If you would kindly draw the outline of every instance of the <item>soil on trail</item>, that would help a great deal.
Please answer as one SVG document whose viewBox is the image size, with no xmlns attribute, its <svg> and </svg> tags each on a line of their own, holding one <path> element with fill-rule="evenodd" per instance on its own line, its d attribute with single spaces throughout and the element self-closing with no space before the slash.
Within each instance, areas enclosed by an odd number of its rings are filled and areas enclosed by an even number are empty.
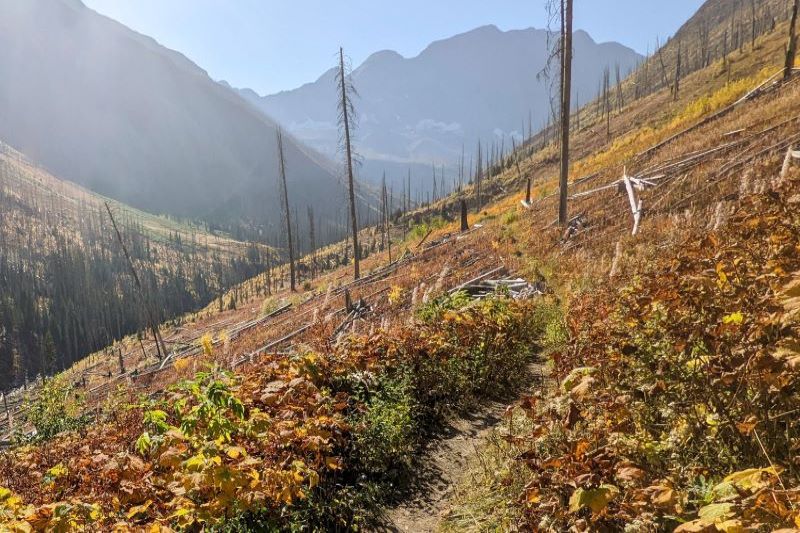
<svg viewBox="0 0 800 533">
<path fill-rule="evenodd" d="M 500 423 L 508 403 L 497 401 L 485 406 L 477 413 L 465 418 L 455 419 L 448 424 L 441 439 L 434 441 L 424 453 L 420 461 L 421 469 L 417 472 L 412 495 L 410 499 L 387 511 L 387 531 L 407 533 L 423 533 L 436 531 L 441 520 L 448 512 L 452 493 L 466 472 L 466 465 L 483 445 L 490 432 Z"/>
<path fill-rule="evenodd" d="M 410 496 L 393 507 L 386 510 L 386 525 L 383 531 L 402 533 L 425 533 L 437 531 L 442 520 L 449 514 L 453 492 L 468 472 L 467 466 L 484 446 L 487 438 L 501 422 L 508 406 L 518 398 L 521 392 L 538 388 L 544 379 L 541 366 L 537 364 L 529 367 L 530 385 L 506 397 L 483 403 L 473 413 L 452 419 L 445 427 L 440 438 L 432 442 L 423 453 L 419 461 L 420 466 L 416 472 Z"/>
</svg>

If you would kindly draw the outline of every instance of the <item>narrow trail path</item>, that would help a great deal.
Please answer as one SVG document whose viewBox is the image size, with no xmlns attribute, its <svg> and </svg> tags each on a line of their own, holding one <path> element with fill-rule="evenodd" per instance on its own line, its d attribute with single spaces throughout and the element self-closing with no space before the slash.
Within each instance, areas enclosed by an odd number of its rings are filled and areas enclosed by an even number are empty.
<svg viewBox="0 0 800 533">
<path fill-rule="evenodd" d="M 528 372 L 530 379 L 526 381 L 529 385 L 520 388 L 502 399 L 488 401 L 478 406 L 474 412 L 451 420 L 447 425 L 441 437 L 430 444 L 419 459 L 420 467 L 416 473 L 411 497 L 386 510 L 386 531 L 401 533 L 428 533 L 437 531 L 442 519 L 446 517 L 451 508 L 453 492 L 468 472 L 468 464 L 483 448 L 492 431 L 500 425 L 507 407 L 524 393 L 540 386 L 543 379 L 543 368 L 540 363 L 529 365 Z"/>
<path fill-rule="evenodd" d="M 443 437 L 435 442 L 425 451 L 421 461 L 422 466 L 417 475 L 413 499 L 403 502 L 387 512 L 388 523 L 387 531 L 407 533 L 420 533 L 435 532 L 441 520 L 448 512 L 453 491 L 467 471 L 467 465 L 472 457 L 482 448 L 491 431 L 500 424 L 508 402 L 492 402 L 468 417 L 454 420 L 449 423 Z"/>
</svg>

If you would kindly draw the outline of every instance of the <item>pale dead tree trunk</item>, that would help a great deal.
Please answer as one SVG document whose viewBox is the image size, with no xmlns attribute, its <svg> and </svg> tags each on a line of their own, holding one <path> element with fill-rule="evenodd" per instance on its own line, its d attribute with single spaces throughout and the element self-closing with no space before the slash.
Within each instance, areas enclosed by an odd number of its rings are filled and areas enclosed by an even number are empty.
<svg viewBox="0 0 800 533">
<path fill-rule="evenodd" d="M 387 200 L 386 177 L 384 172 L 382 177 L 381 198 L 381 216 L 380 220 L 381 242 L 380 247 L 384 251 L 386 244 L 387 216 Z"/>
<path fill-rule="evenodd" d="M 604 107 L 606 118 L 606 131 L 607 141 L 611 141 L 611 132 L 610 119 L 611 115 L 610 92 L 610 71 L 607 66 L 604 71 L 603 91 Z"/>
<path fill-rule="evenodd" d="M 126 370 L 125 369 L 123 356 L 122 349 L 120 346 L 118 349 L 118 359 L 119 373 L 120 375 L 124 374 Z"/>
<path fill-rule="evenodd" d="M 354 90 L 348 83 L 348 75 L 345 69 L 345 64 L 343 52 L 343 48 L 340 48 L 340 57 L 338 77 L 339 85 L 339 103 L 340 121 L 343 132 L 343 137 L 346 160 L 346 166 L 349 194 L 350 221 L 353 244 L 354 266 L 354 279 L 358 280 L 360 276 L 360 260 L 361 252 L 359 247 L 357 215 L 355 199 L 352 148 L 350 134 L 350 120 L 353 109 L 350 93 Z"/>
<path fill-rule="evenodd" d="M 559 222 L 564 227 L 567 223 L 567 207 L 569 167 L 570 157 L 569 157 L 571 97 L 572 57 L 572 33 L 573 11 L 573 0 L 562 0 L 562 19 L 561 82 L 561 148 L 560 183 Z"/>
<path fill-rule="evenodd" d="M 271 250 L 267 250 L 267 269 L 266 273 L 267 293 L 270 297 L 272 293 L 273 284 L 272 275 L 272 265 Z M 222 305 L 220 302 L 220 306 Z M 221 296 L 220 301 L 221 303 Z"/>
<path fill-rule="evenodd" d="M 432 201 L 436 202 L 437 198 L 437 190 L 436 171 L 435 164 L 432 164 L 432 178 L 433 180 Z"/>
<path fill-rule="evenodd" d="M 126 246 L 125 245 L 115 219 L 110 209 L 109 205 L 106 201 L 104 204 L 110 219 L 118 241 L 122 249 L 131 273 L 137 287 L 142 306 L 145 311 L 151 332 L 153 333 L 159 360 L 167 356 L 167 351 L 159 330 L 157 322 L 145 296 L 143 287 Z"/>
<path fill-rule="evenodd" d="M 462 145 L 462 150 L 460 159 L 459 164 L 458 191 L 460 193 L 463 187 L 464 170 L 465 158 L 465 150 L 463 142 Z"/>
<path fill-rule="evenodd" d="M 529 174 L 526 179 L 526 190 L 525 201 L 529 206 L 531 202 L 531 190 L 532 184 L 531 177 Z M 520 167 L 518 158 L 516 157 L 515 162 L 518 174 L 521 178 L 522 175 Z"/>
<path fill-rule="evenodd" d="M 657 54 L 661 68 L 662 80 L 662 85 L 666 88 L 668 85 L 668 81 L 666 67 L 665 62 L 663 56 L 663 48 L 660 44 L 657 37 L 656 42 Z"/>
<path fill-rule="evenodd" d="M 392 196 L 386 186 L 384 177 L 383 193 L 384 213 L 384 219 L 383 223 L 384 227 L 386 245 L 388 249 L 388 258 L 390 264 L 392 262 L 391 237 L 390 231 L 391 219 L 391 214 Z"/>
<path fill-rule="evenodd" d="M 682 43 L 679 39 L 676 60 L 676 67 L 674 83 L 673 90 L 673 98 L 676 102 L 678 100 L 680 87 L 681 72 Z"/>
<path fill-rule="evenodd" d="M 309 243 L 311 255 L 311 279 L 315 279 L 316 273 L 317 253 L 315 229 L 315 221 L 313 207 L 309 205 L 307 208 L 307 212 L 309 228 Z"/>
<path fill-rule="evenodd" d="M 519 160 L 521 155 L 517 149 L 515 143 L 513 136 L 512 139 L 512 151 L 511 156 L 515 165 L 519 181 L 522 182 L 522 174 L 520 165 Z M 525 201 L 529 206 L 531 199 L 531 179 L 529 175 L 527 178 L 526 193 Z"/>
<path fill-rule="evenodd" d="M 478 148 L 476 171 L 475 183 L 477 203 L 476 204 L 476 212 L 480 212 L 482 205 L 482 189 L 483 172 L 482 163 L 482 149 L 481 144 L 479 141 Z"/>
<path fill-rule="evenodd" d="M 797 42 L 796 31 L 796 25 L 798 14 L 798 10 L 800 7 L 800 0 L 794 0 L 793 5 L 789 28 L 789 37 L 786 49 L 786 55 L 784 71 L 784 79 L 788 79 L 791 77 L 794 66 Z"/>
<path fill-rule="evenodd" d="M 290 281 L 290 291 L 296 292 L 296 279 L 294 255 L 294 242 L 292 236 L 292 229 L 286 175 L 285 159 L 283 145 L 282 131 L 279 127 L 276 132 L 279 169 L 279 187 L 283 213 L 285 218 L 285 223 L 289 257 Z"/>
<path fill-rule="evenodd" d="M 751 45 L 753 49 L 755 49 L 756 37 L 756 0 L 750 0 L 751 10 Z"/>
<path fill-rule="evenodd" d="M 406 213 L 412 209 L 412 201 L 411 178 L 411 170 L 409 167 L 407 178 L 407 189 L 406 187 L 407 194 Z"/>
</svg>

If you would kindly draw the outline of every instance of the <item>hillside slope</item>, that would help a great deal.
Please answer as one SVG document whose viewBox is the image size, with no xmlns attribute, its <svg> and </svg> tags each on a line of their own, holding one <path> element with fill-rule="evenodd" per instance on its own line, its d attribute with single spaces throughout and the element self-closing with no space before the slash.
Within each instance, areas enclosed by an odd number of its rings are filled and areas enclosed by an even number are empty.
<svg viewBox="0 0 800 533">
<path fill-rule="evenodd" d="M 458 200 L 475 197 L 471 188 L 411 216 L 422 222 L 390 260 L 387 253 L 370 256 L 362 281 L 349 282 L 349 267 L 325 275 L 278 314 L 258 312 L 254 295 L 230 336 L 226 319 L 191 351 L 161 367 L 125 377 L 131 384 L 67 405 L 77 410 L 139 399 L 133 409 L 104 408 L 91 423 L 75 419 L 76 428 L 0 455 L 0 469 L 10 491 L 2 491 L 6 521 L 53 526 L 62 521 L 93 527 L 190 527 L 377 529 L 385 506 L 402 498 L 417 457 L 449 418 L 523 382 L 537 351 L 549 357 L 554 379 L 536 381 L 542 388 L 506 410 L 507 423 L 490 448 L 477 451 L 446 525 L 453 530 L 621 530 L 746 531 L 796 527 L 798 518 L 798 377 L 797 373 L 800 163 L 783 164 L 788 147 L 800 143 L 800 75 L 785 83 L 765 84 L 780 58 L 785 25 L 756 47 L 689 75 L 677 99 L 666 88 L 627 104 L 614 114 L 608 137 L 604 118 L 593 117 L 577 133 L 570 206 L 574 217 L 568 231 L 555 225 L 555 146 L 533 139 L 519 172 L 511 159 L 485 181 L 493 202 L 469 215 L 469 232 L 444 219 Z M 468 280 L 521 276 L 546 289 L 515 300 L 504 289 L 477 302 L 460 290 Z M 643 204 L 637 235 L 624 177 L 630 178 Z M 521 206 L 526 177 L 534 179 L 533 203 Z M 48 390 L 71 392 L 72 373 Z M 273 310 L 285 292 L 264 302 Z"/>
<path fill-rule="evenodd" d="M 97 195 L 72 183 L 57 179 L 6 145 L 0 144 L 0 327 L 3 333 L 0 345 L 0 390 L 5 392 L 41 375 L 46 376 L 69 367 L 72 363 L 126 335 L 146 329 L 146 316 L 122 250 L 118 243 L 103 202 L 109 203 L 142 282 L 148 303 L 159 321 L 172 318 L 205 305 L 222 291 L 264 270 L 274 253 L 265 247 L 235 241 L 229 237 L 210 233 L 204 228 L 149 214 Z"/>
<path fill-rule="evenodd" d="M 181 55 L 85 7 L 79 0 L 0 1 L 0 78 L 9 81 L 0 86 L 0 138 L 59 176 L 146 211 L 199 219 L 256 237 L 260 230 L 273 234 L 279 222 L 279 204 L 276 199 L 277 160 L 274 123 L 231 91 L 212 81 L 205 72 Z M 320 225 L 337 225 L 346 193 L 330 163 L 289 138 L 285 143 L 290 194 L 315 208 Z"/>
</svg>

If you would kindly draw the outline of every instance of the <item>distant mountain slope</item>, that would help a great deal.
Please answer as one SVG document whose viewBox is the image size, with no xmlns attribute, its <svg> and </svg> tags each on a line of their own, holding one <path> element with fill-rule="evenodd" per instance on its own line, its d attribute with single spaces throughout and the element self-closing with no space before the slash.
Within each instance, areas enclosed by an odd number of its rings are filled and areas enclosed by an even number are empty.
<svg viewBox="0 0 800 533">
<path fill-rule="evenodd" d="M 154 317 L 162 321 L 206 306 L 211 300 L 234 285 L 265 270 L 276 255 L 266 247 L 243 243 L 199 227 L 152 215 L 102 197 L 72 183 L 63 181 L 43 170 L 0 141 L 0 392 L 41 374 L 48 375 L 126 335 L 146 329 L 146 316 L 124 255 L 118 243 L 103 202 L 108 201 L 136 269 Z"/>
<path fill-rule="evenodd" d="M 0 137 L 59 176 L 148 211 L 199 218 L 230 226 L 276 225 L 280 211 L 273 193 L 276 189 L 275 124 L 233 92 L 217 84 L 187 58 L 85 7 L 79 0 L 0 0 Z M 292 141 L 286 143 L 290 191 L 302 210 L 313 204 L 319 221 L 337 221 L 340 201 L 345 199 L 344 189 L 325 159 Z"/>
<path fill-rule="evenodd" d="M 549 112 L 549 83 L 537 75 L 545 68 L 548 56 L 547 30 L 528 29 L 504 32 L 493 26 L 486 26 L 432 44 L 416 57 L 405 58 L 393 51 L 376 52 L 354 71 L 353 79 L 360 96 L 355 103 L 361 117 L 357 145 L 366 162 L 367 174 L 392 163 L 455 163 L 460 157 L 463 143 L 470 153 L 480 137 L 485 142 L 504 137 L 508 146 L 511 135 L 521 136 L 528 127 L 529 111 L 534 131 L 546 123 Z M 242 90 L 241 94 L 287 128 L 300 139 L 325 154 L 335 153 L 337 141 L 334 70 L 330 70 L 314 82 L 293 90 L 262 97 L 250 90 Z M 580 31 L 575 34 L 575 101 L 587 102 L 595 96 L 604 69 L 619 64 L 622 75 L 626 75 L 641 58 L 636 52 L 616 43 L 595 43 L 586 32 Z"/>
<path fill-rule="evenodd" d="M 636 94 L 648 93 L 674 84 L 678 54 L 680 50 L 681 62 L 680 71 L 682 77 L 711 65 L 716 61 L 723 60 L 721 71 L 725 72 L 727 80 L 731 78 L 728 67 L 753 51 L 753 44 L 758 50 L 761 46 L 759 38 L 770 33 L 789 19 L 792 3 L 784 0 L 755 0 L 749 1 L 717 0 L 706 0 L 696 13 L 685 22 L 676 33 L 644 62 L 631 78 L 632 83 L 627 86 L 629 92 Z"/>
</svg>

